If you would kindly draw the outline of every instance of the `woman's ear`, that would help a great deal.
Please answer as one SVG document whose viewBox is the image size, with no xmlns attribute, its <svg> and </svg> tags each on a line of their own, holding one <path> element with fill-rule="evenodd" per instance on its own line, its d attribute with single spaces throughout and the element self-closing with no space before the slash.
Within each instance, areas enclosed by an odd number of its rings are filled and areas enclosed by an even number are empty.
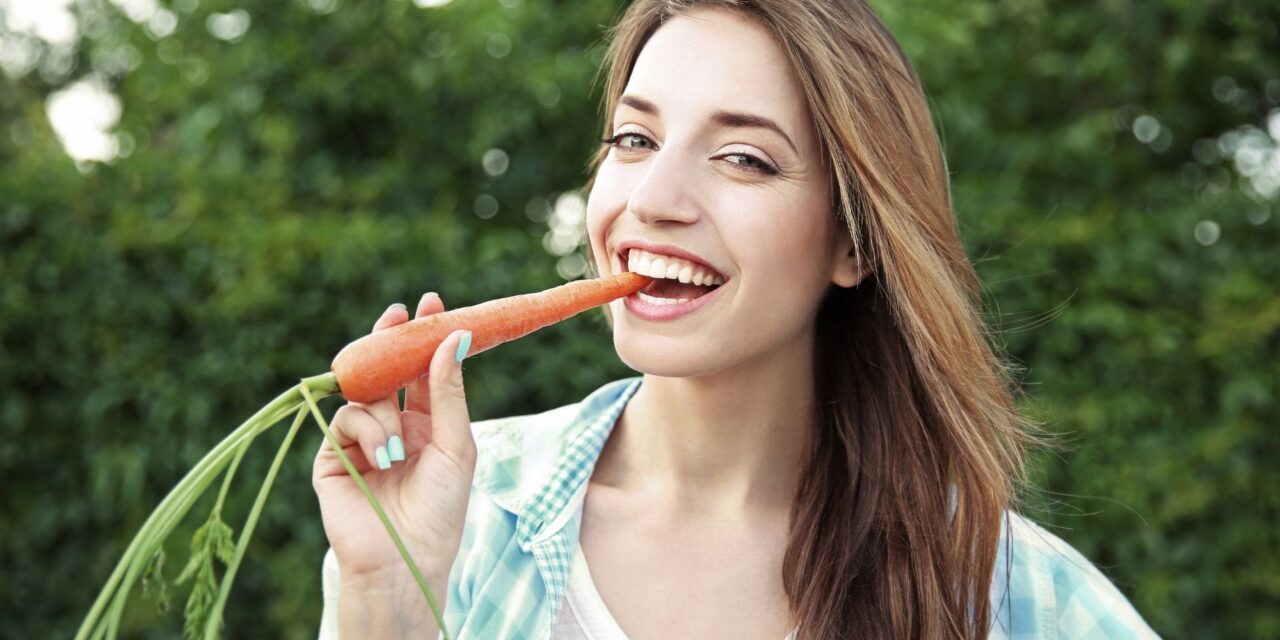
<svg viewBox="0 0 1280 640">
<path fill-rule="evenodd" d="M 852 237 L 846 234 L 839 234 L 835 264 L 833 266 L 832 283 L 845 289 L 857 286 L 872 272 L 872 264 L 867 260 L 864 254 L 861 261 L 855 254 Z"/>
</svg>

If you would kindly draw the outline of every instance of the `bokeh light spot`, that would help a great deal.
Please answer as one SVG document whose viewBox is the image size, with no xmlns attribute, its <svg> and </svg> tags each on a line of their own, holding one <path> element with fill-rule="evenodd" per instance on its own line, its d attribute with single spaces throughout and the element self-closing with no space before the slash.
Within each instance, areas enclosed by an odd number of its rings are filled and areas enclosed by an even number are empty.
<svg viewBox="0 0 1280 640">
<path fill-rule="evenodd" d="M 512 43 L 509 37 L 501 33 L 494 33 L 488 39 L 486 45 L 486 49 L 490 55 L 496 58 L 502 58 L 508 55 L 512 48 Z"/>
<path fill-rule="evenodd" d="M 1211 246 L 1219 240 L 1221 233 L 1220 227 L 1216 222 L 1209 220 L 1202 220 L 1195 226 L 1194 235 L 1196 241 L 1205 246 Z"/>
<path fill-rule="evenodd" d="M 499 209 L 499 204 L 496 198 L 489 194 L 482 194 L 476 198 L 473 206 L 475 215 L 482 219 L 491 219 L 496 215 Z"/>
<path fill-rule="evenodd" d="M 122 109 L 120 100 L 108 90 L 100 78 L 90 77 L 72 84 L 66 88 L 50 95 L 45 108 L 51 124 L 68 155 L 78 161 L 105 161 L 116 157 L 118 150 L 118 140 L 108 132 L 119 120 Z"/>
<path fill-rule="evenodd" d="M 1159 122 L 1154 116 L 1144 114 L 1135 119 L 1133 125 L 1133 132 L 1136 138 L 1141 142 L 1145 144 L 1152 143 L 1159 136 L 1161 129 Z"/>
<path fill-rule="evenodd" d="M 498 148 L 494 148 L 486 151 L 483 156 L 482 163 L 484 170 L 489 176 L 496 177 L 503 175 L 507 170 L 509 166 L 509 155 L 503 150 Z"/>
<path fill-rule="evenodd" d="M 206 26 L 211 35 L 219 39 L 227 41 L 234 41 L 244 37 L 251 25 L 250 15 L 244 9 L 237 9 L 227 13 L 212 13 L 206 21 Z"/>
<path fill-rule="evenodd" d="M 574 253 L 560 258 L 557 262 L 556 269 L 558 274 L 565 280 L 572 280 L 580 277 L 586 272 L 586 261 L 581 255 Z"/>
</svg>

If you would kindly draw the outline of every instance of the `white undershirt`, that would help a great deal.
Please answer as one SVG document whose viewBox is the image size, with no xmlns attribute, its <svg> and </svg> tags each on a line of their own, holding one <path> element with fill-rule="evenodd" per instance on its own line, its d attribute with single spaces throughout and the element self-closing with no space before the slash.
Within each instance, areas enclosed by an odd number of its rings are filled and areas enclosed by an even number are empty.
<svg viewBox="0 0 1280 640">
<path fill-rule="evenodd" d="M 578 545 L 564 600 L 558 608 L 557 618 L 552 626 L 551 640 L 629 640 L 626 635 L 613 618 L 595 587 L 590 575 L 582 548 Z M 796 632 L 792 631 L 784 640 L 793 640 Z"/>
</svg>

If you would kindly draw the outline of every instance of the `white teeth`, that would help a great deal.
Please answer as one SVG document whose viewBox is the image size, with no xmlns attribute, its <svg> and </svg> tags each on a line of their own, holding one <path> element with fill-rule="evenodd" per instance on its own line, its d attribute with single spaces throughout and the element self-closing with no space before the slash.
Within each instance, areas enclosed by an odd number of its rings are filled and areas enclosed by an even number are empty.
<svg viewBox="0 0 1280 640">
<path fill-rule="evenodd" d="M 639 249 L 633 249 L 628 253 L 627 270 L 654 278 L 676 280 L 683 283 L 691 283 L 703 286 L 723 284 L 724 279 L 714 275 L 704 268 L 690 262 L 677 258 L 652 254 Z"/>
<path fill-rule="evenodd" d="M 637 295 L 644 303 L 661 306 L 665 306 L 679 304 L 689 302 L 690 299 L 686 299 L 682 298 L 678 299 L 654 297 L 641 292 L 637 292 Z"/>
<path fill-rule="evenodd" d="M 677 277 L 681 283 L 692 283 L 693 269 L 692 265 L 687 265 L 680 269 Z"/>
</svg>

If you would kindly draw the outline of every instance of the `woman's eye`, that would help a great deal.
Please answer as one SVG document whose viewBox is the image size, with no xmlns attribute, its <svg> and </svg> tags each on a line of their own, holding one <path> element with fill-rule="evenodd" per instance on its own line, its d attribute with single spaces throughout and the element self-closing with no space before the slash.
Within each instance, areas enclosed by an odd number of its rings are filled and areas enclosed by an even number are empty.
<svg viewBox="0 0 1280 640">
<path fill-rule="evenodd" d="M 604 139 L 602 142 L 621 149 L 628 150 L 648 148 L 652 148 L 653 143 L 649 138 L 641 134 L 633 133 L 622 133 L 609 138 Z"/>
<path fill-rule="evenodd" d="M 743 153 L 734 153 L 722 157 L 728 159 L 739 159 L 738 161 L 730 160 L 731 164 L 736 164 L 749 170 L 763 173 L 767 175 L 773 175 L 778 173 L 778 170 L 770 164 L 752 155 Z"/>
<path fill-rule="evenodd" d="M 600 142 L 624 151 L 634 151 L 654 148 L 655 144 L 652 139 L 642 134 L 636 133 L 621 133 L 604 139 Z M 726 159 L 732 164 L 738 165 L 747 171 L 767 175 L 775 175 L 779 173 L 778 169 L 771 164 L 753 155 L 744 153 L 733 153 L 719 157 Z"/>
</svg>

